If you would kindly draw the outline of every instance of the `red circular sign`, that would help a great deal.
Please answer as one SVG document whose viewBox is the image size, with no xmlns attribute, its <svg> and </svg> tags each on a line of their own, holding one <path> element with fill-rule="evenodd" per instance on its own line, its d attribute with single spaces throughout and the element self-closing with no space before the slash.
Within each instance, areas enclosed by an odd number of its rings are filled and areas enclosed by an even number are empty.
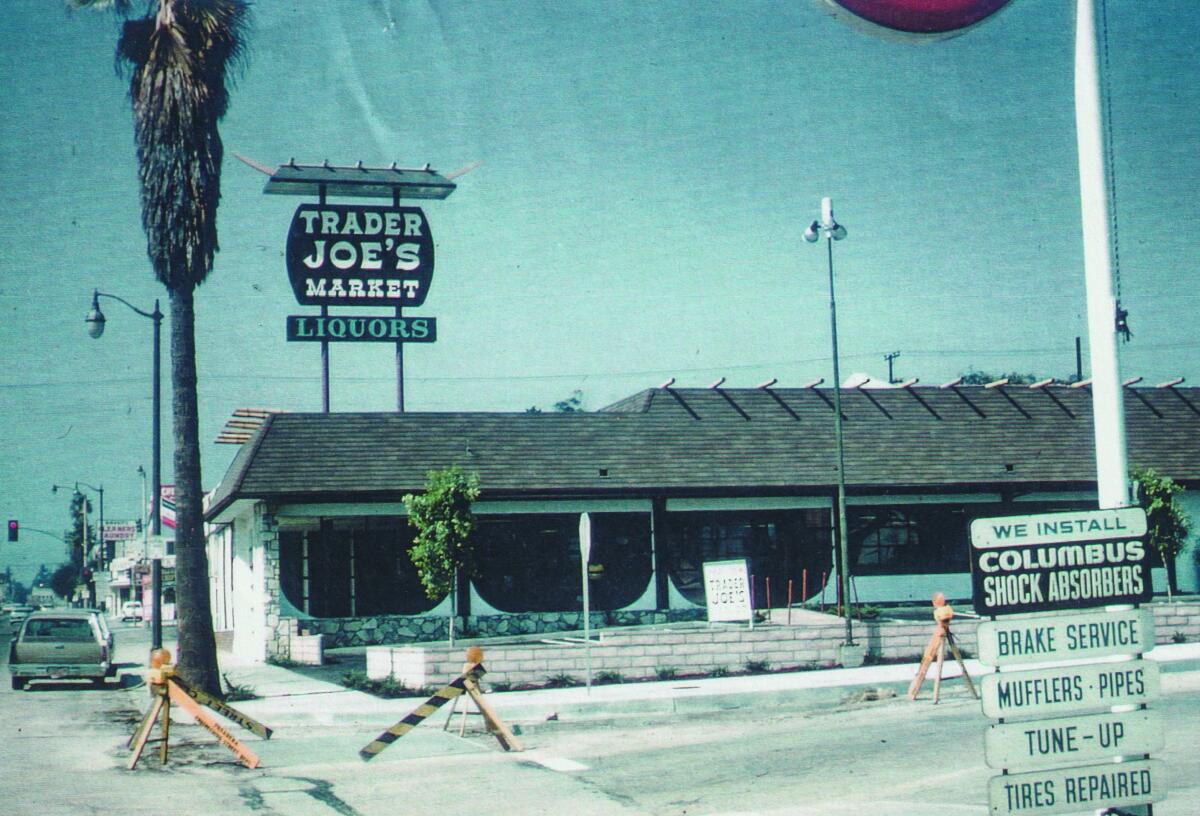
<svg viewBox="0 0 1200 816">
<path fill-rule="evenodd" d="M 839 6 L 874 24 L 898 31 L 920 34 L 943 34 L 974 25 L 1003 7 L 1009 0 L 830 0 Z"/>
</svg>

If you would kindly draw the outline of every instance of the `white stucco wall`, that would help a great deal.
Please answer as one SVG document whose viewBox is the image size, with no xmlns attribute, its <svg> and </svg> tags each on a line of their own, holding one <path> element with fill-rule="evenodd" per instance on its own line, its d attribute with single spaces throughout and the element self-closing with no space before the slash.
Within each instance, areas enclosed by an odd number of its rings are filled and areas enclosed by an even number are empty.
<svg viewBox="0 0 1200 816">
<path fill-rule="evenodd" d="M 233 652 L 241 658 L 257 661 L 265 659 L 266 647 L 262 576 L 263 568 L 262 548 L 258 533 L 258 517 L 261 512 L 261 506 L 256 506 L 252 512 L 238 517 L 233 524 L 233 544 L 230 568 L 232 581 L 233 639 Z"/>
</svg>

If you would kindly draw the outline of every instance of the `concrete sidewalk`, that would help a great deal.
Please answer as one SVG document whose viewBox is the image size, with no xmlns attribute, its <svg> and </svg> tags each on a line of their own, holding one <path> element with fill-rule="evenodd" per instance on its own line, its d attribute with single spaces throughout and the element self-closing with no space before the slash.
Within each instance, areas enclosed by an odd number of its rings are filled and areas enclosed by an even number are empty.
<svg viewBox="0 0 1200 816">
<path fill-rule="evenodd" d="M 727 710 L 760 705 L 811 707 L 835 705 L 867 689 L 884 689 L 903 695 L 916 672 L 917 663 L 710 678 L 616 684 L 612 685 L 488 693 L 488 700 L 503 720 L 510 724 L 530 724 L 550 720 L 589 720 Z M 252 688 L 259 698 L 233 704 L 238 708 L 278 730 L 292 725 L 376 725 L 383 729 L 415 709 L 426 697 L 383 699 L 275 665 L 241 663 L 228 654 L 222 654 L 222 671 L 232 682 Z M 1163 664 L 1163 671 L 1200 669 L 1200 643 L 1160 645 L 1147 655 Z M 944 694 L 955 697 L 967 694 L 954 661 L 946 663 Z M 976 681 L 991 670 L 974 660 L 967 660 L 967 670 Z M 922 690 L 922 699 L 931 699 L 932 678 Z"/>
</svg>

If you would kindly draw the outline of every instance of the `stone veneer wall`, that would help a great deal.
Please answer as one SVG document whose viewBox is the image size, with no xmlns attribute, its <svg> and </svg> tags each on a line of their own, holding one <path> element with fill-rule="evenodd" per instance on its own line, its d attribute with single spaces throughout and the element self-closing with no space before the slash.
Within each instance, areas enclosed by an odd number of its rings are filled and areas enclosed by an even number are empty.
<svg viewBox="0 0 1200 816">
<path fill-rule="evenodd" d="M 428 616 L 382 616 L 331 618 L 283 619 L 297 631 L 325 635 L 325 648 L 418 642 L 439 641 L 448 638 L 448 618 Z M 462 617 L 455 636 L 467 638 L 484 638 L 557 633 L 582 629 L 583 612 L 560 612 L 556 613 L 515 613 L 502 615 L 466 616 L 464 629 Z M 670 623 L 703 619 L 704 609 L 681 610 L 594 612 L 590 614 L 590 625 L 596 629 Z"/>
<path fill-rule="evenodd" d="M 741 670 L 748 661 L 766 661 L 771 668 L 811 668 L 835 666 L 837 647 L 844 637 L 844 622 L 828 616 L 828 622 L 761 626 L 751 630 L 741 626 L 675 628 L 655 630 L 604 630 L 604 642 L 591 646 L 592 672 L 615 671 L 627 679 L 655 677 L 658 669 L 674 668 L 679 674 L 711 672 L 716 669 Z M 483 644 L 487 680 L 493 683 L 543 683 L 552 676 L 569 675 L 582 680 L 587 665 L 583 646 L 546 644 L 529 641 L 504 644 Z M 375 680 L 392 676 L 412 687 L 444 683 L 460 674 L 465 646 L 440 643 L 421 646 L 367 648 L 367 674 Z M 868 654 L 881 659 L 919 659 L 933 631 L 933 623 L 883 620 L 855 623 L 856 639 L 868 647 Z M 1154 604 L 1157 643 L 1172 643 L 1178 635 L 1192 641 L 1200 640 L 1200 602 Z M 969 655 L 976 653 L 978 620 L 956 618 L 952 628 L 959 646 Z"/>
<path fill-rule="evenodd" d="M 266 653 L 268 657 L 290 659 L 292 638 L 299 634 L 299 627 L 295 618 L 282 618 L 280 601 L 281 597 L 279 527 L 274 515 L 266 510 L 262 502 L 255 504 L 253 523 L 254 533 L 258 538 L 263 558 L 262 595 L 264 622 L 267 642 Z"/>
</svg>

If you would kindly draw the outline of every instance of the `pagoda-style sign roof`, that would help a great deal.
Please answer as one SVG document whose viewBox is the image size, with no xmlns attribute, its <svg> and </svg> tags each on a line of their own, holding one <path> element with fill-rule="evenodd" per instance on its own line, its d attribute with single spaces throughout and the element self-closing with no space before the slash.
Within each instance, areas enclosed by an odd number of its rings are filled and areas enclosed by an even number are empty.
<svg viewBox="0 0 1200 816">
<path fill-rule="evenodd" d="M 366 167 L 361 161 L 352 166 L 336 166 L 326 161 L 320 165 L 300 164 L 293 159 L 272 171 L 268 168 L 258 168 L 270 174 L 263 191 L 268 194 L 305 195 L 315 197 L 323 193 L 332 196 L 389 198 L 396 194 L 403 199 L 446 199 L 456 188 L 456 184 L 427 165 L 420 168 L 402 168 L 393 163 L 387 167 Z"/>
</svg>

